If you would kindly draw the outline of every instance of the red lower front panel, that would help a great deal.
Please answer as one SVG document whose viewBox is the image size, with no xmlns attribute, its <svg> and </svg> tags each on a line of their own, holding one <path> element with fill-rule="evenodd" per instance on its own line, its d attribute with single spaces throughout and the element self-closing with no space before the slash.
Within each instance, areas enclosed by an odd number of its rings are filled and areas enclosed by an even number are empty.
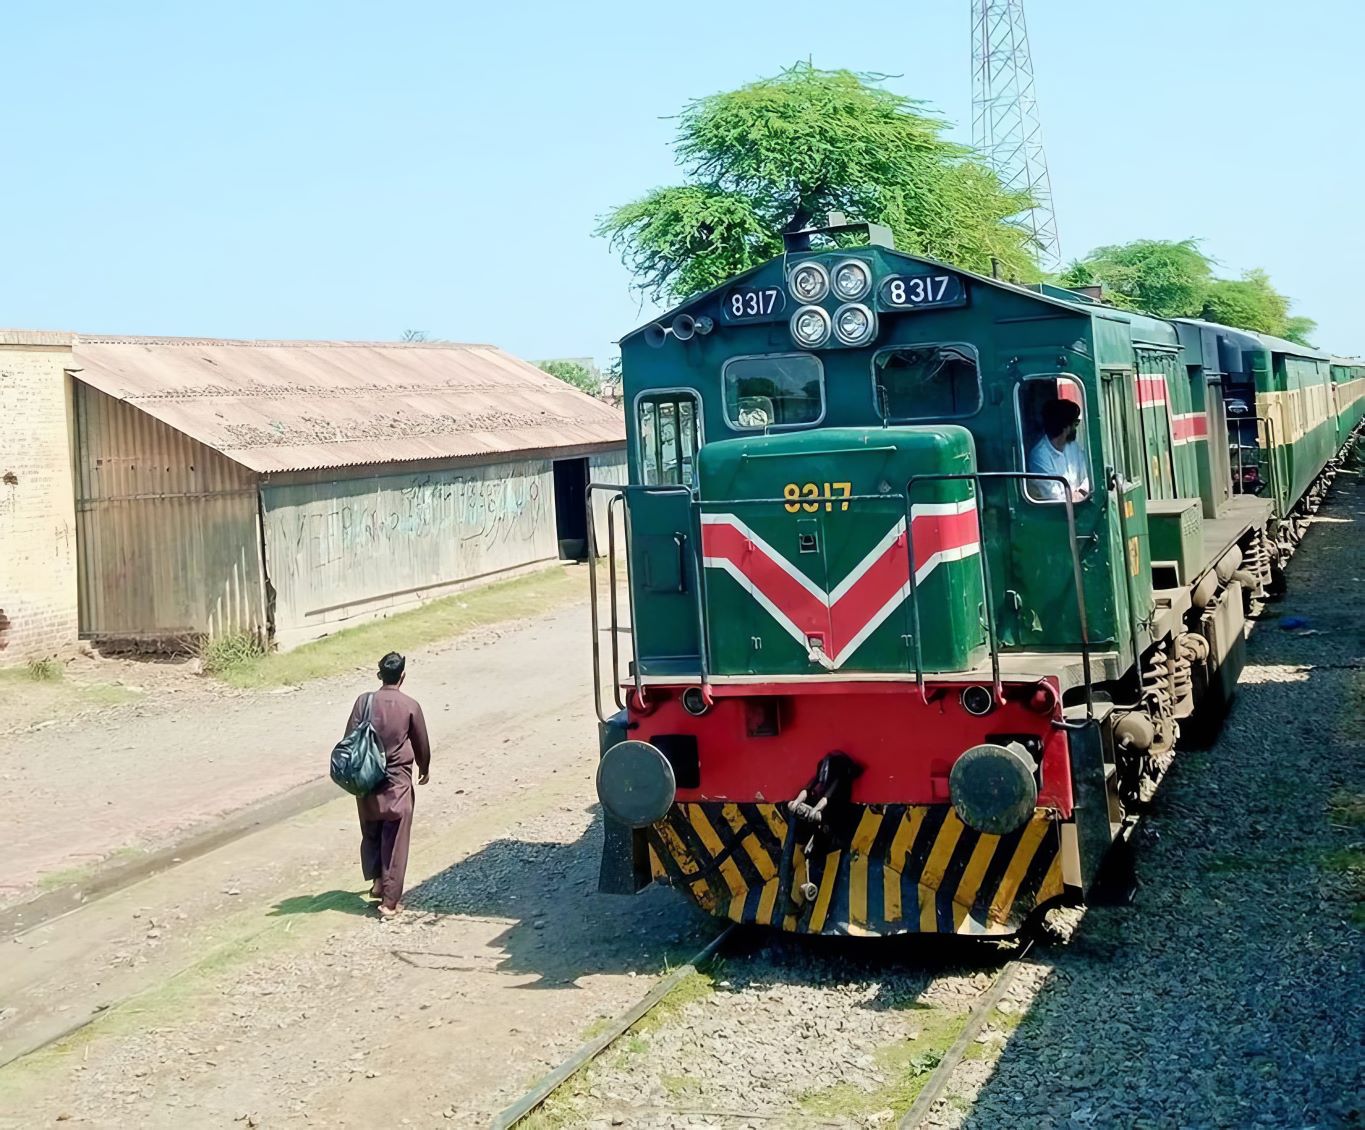
<svg viewBox="0 0 1365 1130">
<path fill-rule="evenodd" d="M 949 801 L 948 777 L 954 761 L 970 747 L 986 742 L 1017 741 L 1041 753 L 1038 807 L 1054 809 L 1065 819 L 1071 816 L 1072 798 L 1066 734 L 1051 724 L 1059 715 L 1055 683 L 1005 686 L 1006 701 L 981 718 L 961 706 L 961 686 L 931 685 L 926 703 L 913 683 L 839 683 L 713 687 L 714 703 L 702 717 L 689 714 L 681 703 L 682 688 L 647 687 L 644 709 L 630 708 L 631 737 L 657 744 L 677 760 L 678 801 L 777 802 L 792 799 L 811 779 L 821 758 L 837 749 L 849 754 L 864 770 L 853 786 L 851 800 L 859 804 L 931 804 Z"/>
</svg>

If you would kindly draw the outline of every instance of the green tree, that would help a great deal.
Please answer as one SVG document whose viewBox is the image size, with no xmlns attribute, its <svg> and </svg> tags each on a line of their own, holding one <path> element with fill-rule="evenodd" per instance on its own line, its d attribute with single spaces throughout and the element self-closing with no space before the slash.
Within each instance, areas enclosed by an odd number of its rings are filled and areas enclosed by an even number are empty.
<svg viewBox="0 0 1365 1130">
<path fill-rule="evenodd" d="M 1193 316 L 1199 312 L 1213 277 L 1211 262 L 1192 238 L 1180 241 L 1139 240 L 1124 244 L 1098 247 L 1083 259 L 1072 263 L 1063 273 L 1060 281 L 1063 286 L 1103 285 L 1106 299 L 1115 305 L 1142 311 L 1160 317 Z"/>
<path fill-rule="evenodd" d="M 1197 317 L 1229 326 L 1271 334 L 1306 344 L 1316 325 L 1310 318 L 1290 315 L 1291 301 L 1275 289 L 1265 271 L 1250 270 L 1238 279 L 1215 278 L 1213 262 L 1200 249 L 1195 239 L 1179 241 L 1139 240 L 1120 245 L 1103 246 L 1069 265 L 1058 281 L 1064 286 L 1073 287 L 1102 284 L 1106 300 L 1117 306 L 1137 310 L 1160 317 Z"/>
<path fill-rule="evenodd" d="M 1258 331 L 1308 344 L 1307 337 L 1317 326 L 1309 317 L 1290 317 L 1290 300 L 1274 288 L 1266 272 L 1258 269 L 1246 272 L 1240 279 L 1214 280 L 1206 295 L 1201 313 L 1207 320 Z"/>
<path fill-rule="evenodd" d="M 599 392 L 601 383 L 599 375 L 591 369 L 581 363 L 569 360 L 551 360 L 539 364 L 539 368 L 550 375 L 590 395 L 595 395 Z"/>
<path fill-rule="evenodd" d="M 643 290 L 657 301 L 699 293 L 782 252 L 782 235 L 822 222 L 831 210 L 891 227 L 898 248 L 986 273 L 994 256 L 1010 275 L 1030 281 L 1039 277 L 1032 236 L 1012 220 L 1029 205 L 1028 197 L 1006 191 L 993 173 L 970 160 L 970 151 L 943 138 L 944 122 L 920 103 L 881 88 L 880 78 L 800 63 L 776 76 L 689 103 L 681 112 L 675 149 L 688 183 L 657 189 L 603 217 L 595 234 L 609 238 Z"/>
</svg>

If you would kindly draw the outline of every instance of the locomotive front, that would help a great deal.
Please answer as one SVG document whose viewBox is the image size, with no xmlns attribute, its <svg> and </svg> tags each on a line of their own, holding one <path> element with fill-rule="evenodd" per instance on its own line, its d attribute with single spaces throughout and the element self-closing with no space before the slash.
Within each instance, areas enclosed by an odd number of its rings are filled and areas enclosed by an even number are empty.
<svg viewBox="0 0 1365 1130">
<path fill-rule="evenodd" d="M 1097 836 L 1112 832 L 1093 705 L 1085 595 L 1114 616 L 1108 517 L 1058 476 L 1026 478 L 1022 450 L 1037 438 L 1042 400 L 1069 399 L 1083 418 L 1090 407 L 1089 321 L 1058 301 L 1040 310 L 1038 296 L 878 246 L 787 253 L 622 341 L 631 474 L 613 514 L 627 534 L 632 649 L 618 688 L 619 711 L 602 717 L 598 789 L 607 821 L 600 887 L 623 894 L 663 880 L 717 916 L 805 933 L 1013 933 L 1035 907 L 1082 883 L 1075 763 L 1094 764 L 1101 791 L 1090 803 Z M 1083 563 L 1073 549 L 1089 536 L 1095 551 Z"/>
</svg>

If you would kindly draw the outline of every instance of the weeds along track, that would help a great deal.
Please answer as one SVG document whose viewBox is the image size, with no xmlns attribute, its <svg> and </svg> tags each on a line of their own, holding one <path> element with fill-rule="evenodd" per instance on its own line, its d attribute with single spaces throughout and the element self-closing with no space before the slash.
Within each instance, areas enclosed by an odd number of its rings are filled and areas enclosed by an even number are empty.
<svg viewBox="0 0 1365 1130">
<path fill-rule="evenodd" d="M 1027 963 L 1028 943 L 975 942 L 964 948 L 958 939 L 802 939 L 730 927 L 692 960 L 659 983 L 652 992 L 495 1118 L 493 1130 L 612 1126 L 656 1128 L 778 1126 L 920 1126 L 958 1063 L 1003 1040 L 1022 1014 L 1029 987 L 1042 979 L 1042 969 Z"/>
</svg>

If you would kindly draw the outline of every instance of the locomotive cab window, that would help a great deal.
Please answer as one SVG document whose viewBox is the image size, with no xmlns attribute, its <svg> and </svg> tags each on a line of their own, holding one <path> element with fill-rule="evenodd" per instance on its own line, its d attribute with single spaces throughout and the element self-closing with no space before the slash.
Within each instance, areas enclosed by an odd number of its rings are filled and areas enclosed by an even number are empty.
<svg viewBox="0 0 1365 1130">
<path fill-rule="evenodd" d="M 1015 391 L 1019 440 L 1025 471 L 1030 474 L 1056 476 L 1070 485 L 1073 502 L 1089 497 L 1091 490 L 1084 393 L 1081 383 L 1069 376 L 1053 374 L 1024 379 Z M 1030 501 L 1041 503 L 1064 502 L 1066 491 L 1061 480 L 1041 479 L 1024 480 L 1023 493 Z"/>
<path fill-rule="evenodd" d="M 762 430 L 766 428 L 796 427 L 818 423 L 824 417 L 824 370 L 819 358 L 805 354 L 734 358 L 723 369 L 724 400 L 727 424 L 738 430 Z"/>
<path fill-rule="evenodd" d="M 641 395 L 637 401 L 637 418 L 641 479 L 645 485 L 680 485 L 690 487 L 695 486 L 695 456 L 700 444 L 699 415 L 696 395 L 688 392 L 661 392 Z"/>
<path fill-rule="evenodd" d="M 981 407 L 982 397 L 978 357 L 974 348 L 967 344 L 945 343 L 892 348 L 877 353 L 873 360 L 874 397 L 878 413 L 889 422 L 956 419 L 975 415 Z"/>
</svg>

